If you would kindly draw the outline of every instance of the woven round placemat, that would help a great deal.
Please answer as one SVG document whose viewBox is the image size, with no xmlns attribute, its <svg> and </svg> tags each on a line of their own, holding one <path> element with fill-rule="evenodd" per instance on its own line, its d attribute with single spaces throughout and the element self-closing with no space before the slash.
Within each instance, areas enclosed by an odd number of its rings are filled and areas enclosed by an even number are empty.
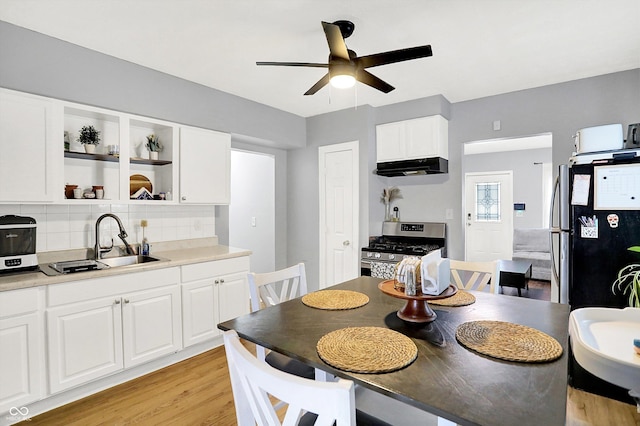
<svg viewBox="0 0 640 426">
<path fill-rule="evenodd" d="M 307 306 L 319 309 L 330 310 L 344 310 L 357 308 L 366 305 L 369 301 L 369 297 L 363 293 L 347 290 L 323 290 L 309 293 L 302 297 L 302 302 Z"/>
<path fill-rule="evenodd" d="M 458 292 L 449 298 L 430 300 L 429 304 L 435 305 L 456 307 L 459 306 L 464 306 L 473 304 L 476 300 L 475 296 L 470 293 L 463 290 L 458 290 Z"/>
<path fill-rule="evenodd" d="M 389 329 L 378 327 L 350 327 L 331 332 L 322 337 L 317 344 L 317 352 L 321 359 L 328 364 L 341 370 L 359 373 L 383 373 L 398 370 L 412 363 L 417 358 L 417 347 L 410 338 L 398 332 Z"/>
<path fill-rule="evenodd" d="M 463 346 L 480 353 L 492 357 L 505 360 L 531 363 L 553 361 L 562 355 L 563 349 L 557 340 L 539 330 L 522 325 L 499 321 L 486 321 L 472 321 L 461 324 L 456 331 L 456 338 Z"/>
</svg>

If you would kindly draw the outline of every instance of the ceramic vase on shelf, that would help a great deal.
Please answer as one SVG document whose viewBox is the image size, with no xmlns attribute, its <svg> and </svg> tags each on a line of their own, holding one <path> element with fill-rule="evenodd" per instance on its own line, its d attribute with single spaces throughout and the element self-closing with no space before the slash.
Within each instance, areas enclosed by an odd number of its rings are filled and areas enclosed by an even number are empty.
<svg viewBox="0 0 640 426">
<path fill-rule="evenodd" d="M 384 221 L 392 221 L 391 212 L 390 204 L 388 203 L 386 204 L 385 205 L 385 217 Z"/>
<path fill-rule="evenodd" d="M 149 159 L 152 160 L 158 160 L 159 156 L 159 152 L 155 151 L 149 151 Z"/>
<path fill-rule="evenodd" d="M 91 154 L 95 153 L 96 146 L 92 144 L 84 144 L 85 151 L 86 153 Z"/>
</svg>

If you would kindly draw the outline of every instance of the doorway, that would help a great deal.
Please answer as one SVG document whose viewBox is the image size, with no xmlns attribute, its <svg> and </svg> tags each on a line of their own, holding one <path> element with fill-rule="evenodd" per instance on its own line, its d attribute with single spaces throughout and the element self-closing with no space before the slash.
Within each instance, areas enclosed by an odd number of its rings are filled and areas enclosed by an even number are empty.
<svg viewBox="0 0 640 426">
<path fill-rule="evenodd" d="M 239 247 L 253 251 L 250 257 L 251 271 L 261 273 L 275 271 L 275 157 L 268 154 L 238 150 L 231 150 L 231 199 L 229 209 L 229 245 L 233 247 Z"/>
<path fill-rule="evenodd" d="M 511 211 L 513 203 L 513 178 L 512 171 L 500 171 L 502 172 L 465 173 L 465 261 L 489 261 L 501 259 L 511 259 L 512 255 L 513 235 L 513 217 Z"/>
<path fill-rule="evenodd" d="M 358 219 L 359 215 L 359 158 L 358 141 L 319 147 L 319 246 L 319 290 L 334 284 L 355 278 L 359 275 Z"/>
<path fill-rule="evenodd" d="M 468 186 L 464 177 L 468 174 L 493 174 L 508 170 L 512 172 L 512 199 L 513 207 L 509 207 L 508 214 L 512 228 L 544 228 L 548 226 L 549 206 L 552 171 L 552 133 L 541 133 L 533 135 L 519 137 L 472 141 L 463 144 L 462 168 L 463 186 L 462 190 L 463 216 L 462 227 L 464 228 L 465 254 L 470 251 L 467 243 L 468 219 L 467 215 L 472 205 L 467 199 Z M 512 241 L 512 230 L 507 240 Z M 511 257 L 500 257 L 505 260 Z M 510 247 L 508 253 L 513 252 Z M 506 248 L 502 253 L 507 253 Z"/>
</svg>

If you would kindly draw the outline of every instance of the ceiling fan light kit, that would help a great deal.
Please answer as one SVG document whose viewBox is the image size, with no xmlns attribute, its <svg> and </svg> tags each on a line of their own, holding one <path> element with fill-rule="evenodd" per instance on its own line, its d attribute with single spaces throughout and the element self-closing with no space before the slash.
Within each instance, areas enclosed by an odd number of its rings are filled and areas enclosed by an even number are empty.
<svg viewBox="0 0 640 426">
<path fill-rule="evenodd" d="M 331 77 L 330 81 L 333 87 L 340 89 L 345 89 L 350 88 L 354 86 L 356 80 L 354 76 L 346 74 L 339 74 Z"/>
<path fill-rule="evenodd" d="M 325 33 L 330 51 L 328 63 L 276 62 L 256 62 L 257 65 L 313 67 L 320 68 L 328 68 L 328 72 L 303 95 L 313 95 L 328 83 L 337 88 L 350 88 L 358 81 L 385 93 L 392 91 L 394 87 L 365 70 L 367 68 L 415 59 L 432 56 L 431 46 L 429 45 L 391 51 L 359 57 L 354 51 L 347 49 L 344 39 L 351 35 L 355 27 L 351 21 L 340 20 L 333 23 L 321 22 Z"/>
</svg>

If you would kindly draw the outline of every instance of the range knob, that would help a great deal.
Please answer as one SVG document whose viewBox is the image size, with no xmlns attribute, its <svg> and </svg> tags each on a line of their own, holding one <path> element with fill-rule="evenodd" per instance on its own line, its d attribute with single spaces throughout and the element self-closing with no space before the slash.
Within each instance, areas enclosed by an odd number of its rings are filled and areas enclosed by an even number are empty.
<svg viewBox="0 0 640 426">
<path fill-rule="evenodd" d="M 396 254 L 389 254 L 388 258 L 390 259 L 388 260 L 394 260 L 396 256 L 394 255 Z"/>
<path fill-rule="evenodd" d="M 374 255 L 373 254 L 372 252 L 368 252 L 367 255 L 368 258 L 370 258 Z"/>
<path fill-rule="evenodd" d="M 379 253 L 375 253 L 374 257 L 377 259 L 379 259 L 381 256 L 381 254 Z"/>
</svg>

